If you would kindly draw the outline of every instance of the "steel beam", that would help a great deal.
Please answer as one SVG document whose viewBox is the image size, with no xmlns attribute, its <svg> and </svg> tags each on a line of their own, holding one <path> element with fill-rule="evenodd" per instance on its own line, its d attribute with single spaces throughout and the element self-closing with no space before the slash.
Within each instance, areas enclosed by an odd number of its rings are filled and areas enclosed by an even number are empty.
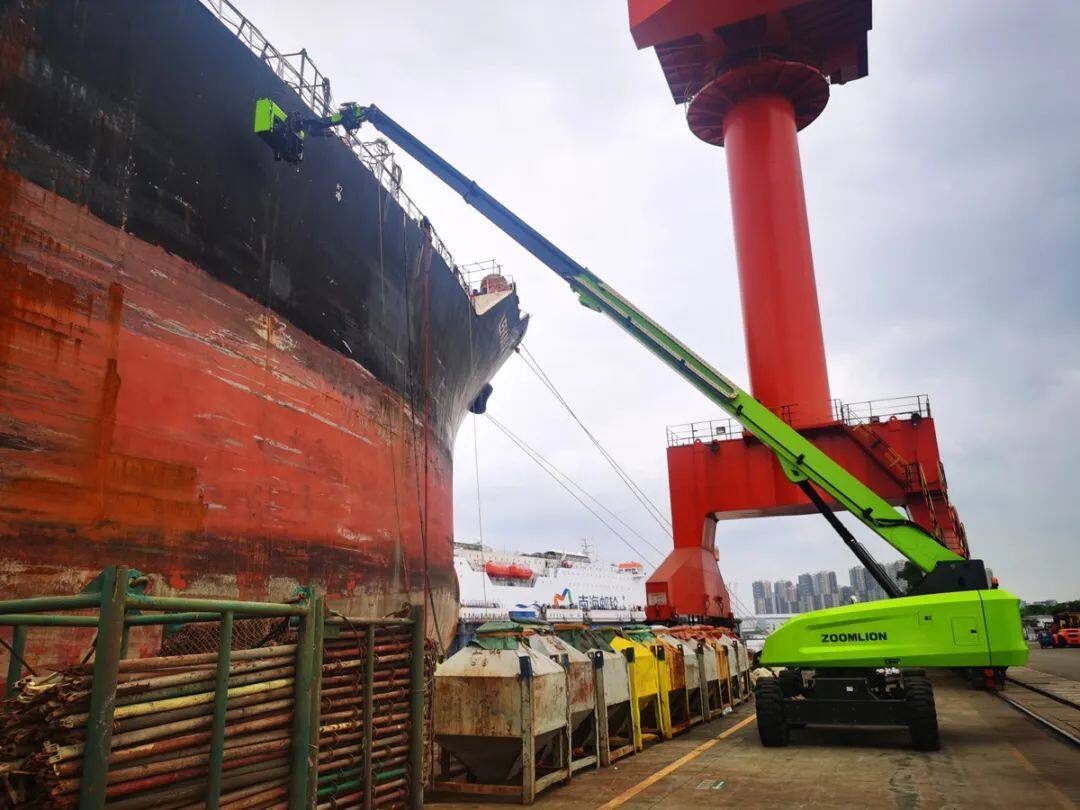
<svg viewBox="0 0 1080 810">
<path fill-rule="evenodd" d="M 308 778 L 317 778 L 308 772 L 312 730 L 310 726 L 313 676 L 315 634 L 311 613 L 310 601 L 303 608 L 305 615 L 301 616 L 296 653 L 296 668 L 294 684 L 294 695 L 290 776 L 289 783 L 289 807 L 293 810 L 298 810 L 307 806 Z"/>
<path fill-rule="evenodd" d="M 105 805 L 117 682 L 124 628 L 125 602 L 128 568 L 121 566 L 111 566 L 102 573 L 97 636 L 95 646 L 92 683 L 78 805 L 80 810 L 97 810 Z"/>
<path fill-rule="evenodd" d="M 215 683 L 215 692 L 209 768 L 207 777 L 206 804 L 207 810 L 218 810 L 220 797 L 223 771 L 225 732 L 229 682 L 231 663 L 231 647 L 233 631 L 233 613 L 227 610 L 221 617 Z"/>
<path fill-rule="evenodd" d="M 6 685 L 6 697 L 10 698 L 13 694 L 16 685 L 21 678 L 23 666 L 23 656 L 25 652 L 27 630 L 27 626 L 15 626 L 13 631 Z"/>
<path fill-rule="evenodd" d="M 424 789 L 423 769 L 424 741 L 425 677 L 425 631 L 426 627 L 425 612 L 422 606 L 414 606 L 411 612 L 412 623 L 410 673 L 410 701 L 409 706 L 410 720 L 409 743 L 409 806 L 415 810 L 423 807 Z"/>
</svg>

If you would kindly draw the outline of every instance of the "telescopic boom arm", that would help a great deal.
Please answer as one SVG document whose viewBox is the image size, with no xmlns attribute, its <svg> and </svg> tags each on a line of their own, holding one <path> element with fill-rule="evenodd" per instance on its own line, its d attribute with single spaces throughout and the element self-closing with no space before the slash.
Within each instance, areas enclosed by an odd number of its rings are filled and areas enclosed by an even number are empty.
<svg viewBox="0 0 1080 810">
<path fill-rule="evenodd" d="M 495 225 L 568 283 L 585 307 L 604 313 L 737 421 L 775 454 L 788 479 L 807 490 L 809 482 L 817 486 L 927 574 L 940 562 L 954 562 L 961 558 L 903 515 L 744 390 L 725 377 L 592 272 L 582 266 L 374 105 L 360 108 L 360 116 L 443 181 Z"/>
</svg>

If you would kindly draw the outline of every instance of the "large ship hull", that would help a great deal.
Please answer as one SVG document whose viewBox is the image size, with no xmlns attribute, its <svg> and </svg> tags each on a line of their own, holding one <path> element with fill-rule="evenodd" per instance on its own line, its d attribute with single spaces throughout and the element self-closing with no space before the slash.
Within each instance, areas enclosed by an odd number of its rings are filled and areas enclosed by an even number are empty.
<svg viewBox="0 0 1080 810">
<path fill-rule="evenodd" d="M 310 145 L 302 173 L 279 163 L 249 130 L 254 99 L 268 95 L 290 110 L 301 103 L 282 82 L 194 0 L 165 3 L 58 0 L 0 5 L 0 598 L 79 590 L 102 566 L 121 562 L 150 575 L 154 593 L 237 595 L 245 599 L 284 598 L 300 583 L 323 587 L 336 604 L 355 614 L 382 614 L 409 601 L 430 606 L 429 629 L 446 638 L 452 633 L 458 603 L 452 555 L 452 441 L 467 408 L 518 342 L 526 325 L 513 292 L 479 315 L 423 224 L 415 222 L 343 142 L 328 137 Z M 60 663 L 83 651 L 87 639 L 51 634 L 33 650 Z"/>
</svg>

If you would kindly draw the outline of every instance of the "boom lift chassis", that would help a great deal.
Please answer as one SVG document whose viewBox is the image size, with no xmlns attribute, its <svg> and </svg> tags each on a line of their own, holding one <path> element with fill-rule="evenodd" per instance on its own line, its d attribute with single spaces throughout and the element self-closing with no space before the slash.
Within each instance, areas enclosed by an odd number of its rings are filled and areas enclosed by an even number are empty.
<svg viewBox="0 0 1080 810">
<path fill-rule="evenodd" d="M 445 183 L 494 224 L 567 282 L 584 306 L 608 316 L 678 374 L 736 420 L 773 452 L 787 478 L 805 493 L 892 598 L 883 602 L 850 605 L 798 615 L 769 636 L 761 655 L 762 665 L 786 667 L 777 677 L 760 679 L 756 690 L 759 738 L 767 747 L 786 744 L 791 729 L 807 725 L 906 725 L 917 748 L 936 749 L 940 743 L 932 688 L 923 667 L 966 668 L 999 676 L 1007 666 L 1025 664 L 1028 650 L 1021 631 L 1018 598 L 989 587 L 982 561 L 963 559 L 903 515 L 752 396 L 716 370 L 593 273 L 574 260 L 375 106 L 343 105 L 339 113 L 319 120 L 286 115 L 267 98 L 257 102 L 255 130 L 274 150 L 275 158 L 299 164 L 305 135 L 325 135 L 338 125 L 351 132 L 367 121 Z M 926 573 L 922 581 L 905 596 L 833 513 L 823 496 L 828 496 Z"/>
</svg>

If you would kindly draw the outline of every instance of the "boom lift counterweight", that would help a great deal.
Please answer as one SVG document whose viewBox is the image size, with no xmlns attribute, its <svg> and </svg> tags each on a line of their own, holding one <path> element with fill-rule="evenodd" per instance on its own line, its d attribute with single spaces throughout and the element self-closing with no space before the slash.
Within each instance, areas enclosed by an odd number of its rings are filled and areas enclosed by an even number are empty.
<svg viewBox="0 0 1080 810">
<path fill-rule="evenodd" d="M 937 747 L 937 728 L 930 683 L 914 667 L 1003 668 L 1026 663 L 1027 649 L 1020 626 L 1019 599 L 1005 592 L 989 589 L 982 562 L 962 558 L 903 515 L 747 392 L 719 372 L 588 269 L 578 263 L 375 106 L 346 105 L 348 124 L 368 122 L 458 193 L 479 212 L 567 282 L 585 307 L 605 314 L 772 451 L 788 479 L 806 493 L 891 596 L 899 596 L 896 586 L 828 509 L 817 487 L 927 574 L 912 594 L 882 602 L 842 606 L 796 616 L 768 637 L 761 658 L 763 664 L 790 667 L 780 681 L 766 681 L 758 696 L 759 733 L 765 745 L 784 744 L 792 724 L 884 724 L 908 726 L 917 747 Z M 328 129 L 336 124 L 326 119 L 312 127 Z"/>
</svg>

